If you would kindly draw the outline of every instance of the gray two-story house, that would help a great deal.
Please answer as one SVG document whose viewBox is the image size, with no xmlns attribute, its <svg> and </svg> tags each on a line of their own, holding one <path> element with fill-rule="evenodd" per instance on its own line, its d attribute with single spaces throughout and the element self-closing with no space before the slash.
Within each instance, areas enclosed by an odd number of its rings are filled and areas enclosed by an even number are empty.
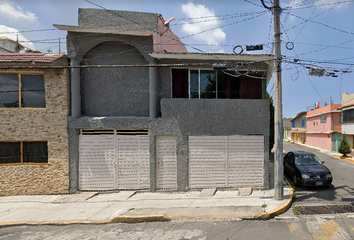
<svg viewBox="0 0 354 240">
<path fill-rule="evenodd" d="M 185 47 L 169 27 L 169 21 L 165 21 L 160 14 L 92 9 L 79 9 L 79 26 L 55 25 L 58 29 L 67 31 L 68 56 L 71 60 L 71 115 L 69 119 L 70 171 L 70 192 L 128 189 L 173 190 L 184 191 L 190 189 L 225 187 L 241 187 L 246 186 L 268 188 L 269 102 L 266 98 L 266 90 L 273 68 L 273 55 L 247 55 L 188 53 Z M 215 62 L 228 66 L 215 69 Z"/>
</svg>

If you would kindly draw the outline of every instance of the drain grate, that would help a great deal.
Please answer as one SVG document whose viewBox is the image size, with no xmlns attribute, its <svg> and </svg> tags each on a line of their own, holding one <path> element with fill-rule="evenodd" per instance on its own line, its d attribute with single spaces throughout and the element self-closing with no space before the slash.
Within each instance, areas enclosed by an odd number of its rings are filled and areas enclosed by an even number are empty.
<svg viewBox="0 0 354 240">
<path fill-rule="evenodd" d="M 353 213 L 354 211 L 354 206 L 352 205 L 327 205 L 323 206 L 299 206 L 293 207 L 295 215 L 296 213 L 305 215 L 318 214 L 328 214 L 347 213 Z"/>
</svg>

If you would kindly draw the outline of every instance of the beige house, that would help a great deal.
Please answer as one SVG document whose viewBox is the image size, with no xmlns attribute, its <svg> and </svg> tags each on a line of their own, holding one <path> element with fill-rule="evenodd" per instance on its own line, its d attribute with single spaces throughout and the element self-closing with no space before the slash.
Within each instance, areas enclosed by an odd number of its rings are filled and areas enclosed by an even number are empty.
<svg viewBox="0 0 354 240">
<path fill-rule="evenodd" d="M 38 53 L 8 54 L 0 53 L 0 196 L 9 195 L 24 195 L 69 193 L 69 162 L 67 124 L 68 110 L 68 84 L 69 74 L 67 58 L 61 54 L 46 54 Z"/>
<path fill-rule="evenodd" d="M 354 149 L 354 92 L 353 94 L 349 94 L 346 92 L 342 94 L 342 106 L 339 108 L 342 112 L 341 116 L 342 126 L 342 135 L 345 135 L 352 150 L 353 153 Z"/>
</svg>

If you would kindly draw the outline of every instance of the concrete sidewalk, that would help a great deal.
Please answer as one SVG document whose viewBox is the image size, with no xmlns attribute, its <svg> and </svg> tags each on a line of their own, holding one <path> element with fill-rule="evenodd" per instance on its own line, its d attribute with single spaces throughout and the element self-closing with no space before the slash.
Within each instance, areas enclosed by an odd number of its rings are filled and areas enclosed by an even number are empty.
<svg viewBox="0 0 354 240">
<path fill-rule="evenodd" d="M 63 195 L 18 196 L 0 197 L 0 226 L 4 226 L 30 224 L 43 224 L 102 223 L 125 222 L 160 221 L 166 221 L 174 219 L 186 219 L 190 218 L 199 219 L 268 219 L 284 212 L 291 205 L 292 189 L 284 185 L 284 200 L 280 201 L 274 200 L 274 189 L 268 190 L 260 190 L 242 189 L 231 191 L 218 191 L 207 189 L 202 191 L 176 192 L 146 192 L 124 191 L 112 193 L 100 193 L 86 192 L 77 194 Z"/>
</svg>

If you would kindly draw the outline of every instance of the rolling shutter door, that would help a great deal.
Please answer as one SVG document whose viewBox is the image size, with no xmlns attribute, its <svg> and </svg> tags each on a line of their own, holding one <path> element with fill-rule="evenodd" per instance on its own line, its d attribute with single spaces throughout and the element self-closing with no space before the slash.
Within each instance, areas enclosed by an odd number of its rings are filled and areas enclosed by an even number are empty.
<svg viewBox="0 0 354 240">
<path fill-rule="evenodd" d="M 144 189 L 150 187 L 150 169 L 149 138 L 147 130 L 124 130 L 120 131 L 116 130 L 82 130 L 79 139 L 79 190 L 102 190 L 125 189 Z"/>
<path fill-rule="evenodd" d="M 114 136 L 112 131 L 112 135 L 80 135 L 79 139 L 80 143 L 79 152 L 79 190 L 110 190 L 115 188 L 115 157 Z"/>
<path fill-rule="evenodd" d="M 228 137 L 228 187 L 255 186 L 263 186 L 264 148 L 264 140 L 262 135 L 233 135 Z"/>
<path fill-rule="evenodd" d="M 127 189 L 150 188 L 150 175 L 149 152 L 149 136 L 121 135 L 117 135 L 117 143 L 118 165 L 118 189 Z"/>
<path fill-rule="evenodd" d="M 232 135 L 228 136 L 189 136 L 189 187 L 194 188 L 234 187 L 251 186 L 263 186 L 264 158 L 264 137 L 261 135 Z"/>
<path fill-rule="evenodd" d="M 189 188 L 200 188 L 221 187 L 225 187 L 226 183 L 225 168 L 226 156 L 227 136 L 189 136 Z"/>
<path fill-rule="evenodd" d="M 176 137 L 163 136 L 165 137 L 158 137 L 157 140 L 157 189 L 177 189 L 177 167 L 176 144 Z"/>
</svg>

